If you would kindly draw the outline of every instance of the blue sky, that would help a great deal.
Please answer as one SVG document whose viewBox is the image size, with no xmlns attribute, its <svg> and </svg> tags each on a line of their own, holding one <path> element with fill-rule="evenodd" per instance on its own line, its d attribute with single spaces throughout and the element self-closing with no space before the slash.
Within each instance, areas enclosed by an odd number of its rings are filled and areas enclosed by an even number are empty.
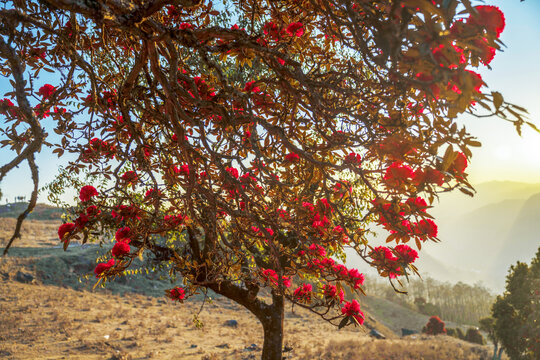
<svg viewBox="0 0 540 360">
<path fill-rule="evenodd" d="M 528 0 L 521 2 L 517 0 L 493 0 L 485 3 L 499 6 L 505 14 L 507 21 L 507 26 L 501 37 L 507 48 L 497 54 L 491 65 L 493 70 L 483 69 L 479 71 L 491 90 L 500 91 L 507 100 L 528 109 L 530 113 L 529 119 L 540 126 L 540 41 L 540 1 Z M 461 120 L 472 134 L 476 136 L 483 143 L 483 147 L 474 149 L 472 162 L 468 169 L 472 184 L 495 180 L 509 180 L 525 182 L 540 182 L 540 135 L 525 127 L 522 138 L 518 136 L 511 124 L 496 118 L 479 119 L 464 116 Z M 20 169 L 16 169 L 5 178 L 0 186 L 4 195 L 0 202 L 5 203 L 7 197 L 11 202 L 14 196 L 30 194 L 32 186 L 29 172 L 24 164 Z M 64 159 L 58 159 L 47 150 L 37 156 L 37 162 L 40 169 L 40 179 L 41 185 L 51 182 L 57 174 L 58 167 L 64 163 Z M 0 152 L 2 165 L 6 160 L 6 152 Z M 39 201 L 46 201 L 46 194 L 41 194 Z"/>
</svg>

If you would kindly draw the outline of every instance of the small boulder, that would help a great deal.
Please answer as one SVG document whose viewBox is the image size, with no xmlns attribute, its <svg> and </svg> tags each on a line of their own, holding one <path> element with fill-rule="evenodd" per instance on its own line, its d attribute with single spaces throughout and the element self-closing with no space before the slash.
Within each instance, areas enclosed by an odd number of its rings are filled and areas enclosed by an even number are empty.
<svg viewBox="0 0 540 360">
<path fill-rule="evenodd" d="M 225 321 L 223 325 L 228 327 L 237 328 L 238 326 L 238 322 L 235 320 L 232 319 L 230 320 Z"/>
<path fill-rule="evenodd" d="M 16 273 L 15 280 L 22 283 L 31 283 L 34 279 L 34 278 L 31 274 L 20 272 L 22 271 L 19 271 Z"/>
</svg>

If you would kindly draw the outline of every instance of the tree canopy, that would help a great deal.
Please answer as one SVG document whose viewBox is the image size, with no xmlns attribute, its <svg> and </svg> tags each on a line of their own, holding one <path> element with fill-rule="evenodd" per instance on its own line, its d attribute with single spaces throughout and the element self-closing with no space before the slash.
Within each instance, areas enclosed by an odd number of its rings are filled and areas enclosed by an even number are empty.
<svg viewBox="0 0 540 360">
<path fill-rule="evenodd" d="M 352 1 L 348 0 L 224 1 L 222 5 L 200 0 L 99 1 L 53 0 L 8 2 L 0 11 L 2 21 L 0 43 L 1 71 L 13 87 L 0 106 L 4 118 L 1 145 L 14 151 L 13 158 L 0 168 L 0 178 L 25 161 L 31 168 L 35 186 L 28 212 L 36 202 L 39 175 L 33 155 L 46 145 L 59 155 L 70 154 L 73 159 L 52 189 L 57 192 L 79 174 L 87 175 L 72 221 L 60 226 L 59 237 L 66 247 L 72 239 L 97 239 L 96 234 L 115 233 L 115 244 L 108 259 L 97 265 L 94 273 L 101 281 L 125 273 L 136 257 L 151 259 L 152 266 L 162 266 L 183 279 L 183 285 L 171 289 L 168 296 L 181 302 L 202 289 L 211 289 L 245 306 L 260 319 L 265 331 L 264 358 L 280 358 L 284 300 L 309 309 L 336 324 L 363 323 L 363 315 L 356 299 L 344 299 L 344 287 L 361 294 L 364 275 L 341 264 L 346 246 L 351 248 L 381 275 L 395 281 L 416 272 L 415 260 L 423 242 L 438 241 L 436 224 L 427 211 L 438 192 L 456 189 L 473 194 L 465 172 L 472 148 L 481 144 L 455 121 L 459 114 L 497 115 L 522 128 L 524 109 L 505 102 L 500 92 L 490 92 L 475 68 L 488 65 L 502 44 L 498 38 L 506 25 L 503 13 L 493 5 L 474 6 L 467 0 Z M 388 246 L 371 247 L 368 236 L 376 224 L 388 231 Z M 44 130 L 44 123 L 50 124 L 59 139 L 53 141 Z M 22 215 L 12 241 L 17 237 Z"/>
</svg>

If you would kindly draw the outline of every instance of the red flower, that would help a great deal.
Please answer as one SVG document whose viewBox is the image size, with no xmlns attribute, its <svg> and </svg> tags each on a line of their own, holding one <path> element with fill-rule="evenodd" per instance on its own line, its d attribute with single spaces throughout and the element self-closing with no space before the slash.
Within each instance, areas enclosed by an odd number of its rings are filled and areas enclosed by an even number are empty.
<svg viewBox="0 0 540 360">
<path fill-rule="evenodd" d="M 413 180 L 416 185 L 419 185 L 423 183 L 434 183 L 440 186 L 442 186 L 444 182 L 444 174 L 438 170 L 431 168 L 426 168 L 425 170 L 419 169 L 415 171 L 413 176 Z"/>
<path fill-rule="evenodd" d="M 358 164 L 358 166 L 361 162 L 361 156 L 358 154 L 354 152 L 350 152 L 343 160 L 344 164 Z"/>
<path fill-rule="evenodd" d="M 300 156 L 298 154 L 294 153 L 290 153 L 285 156 L 285 161 L 293 163 L 298 162 L 300 160 Z"/>
<path fill-rule="evenodd" d="M 86 208 L 86 214 L 90 217 L 94 217 L 100 214 L 101 211 L 99 210 L 98 209 L 96 205 L 93 205 Z"/>
<path fill-rule="evenodd" d="M 369 254 L 369 255 L 374 261 L 374 263 L 376 263 L 395 262 L 397 259 L 389 248 L 382 246 L 378 246 L 373 249 Z"/>
<path fill-rule="evenodd" d="M 80 214 L 78 218 L 75 221 L 75 223 L 76 227 L 81 229 L 89 222 L 89 218 L 86 214 L 82 213 L 84 214 Z"/>
<path fill-rule="evenodd" d="M 364 315 L 362 311 L 360 310 L 360 306 L 358 302 L 356 300 L 352 300 L 352 302 L 346 302 L 342 309 L 341 308 L 342 313 L 348 317 L 352 317 L 356 320 L 359 325 L 363 324 L 364 320 Z"/>
<path fill-rule="evenodd" d="M 343 303 L 344 297 L 344 292 L 341 288 L 338 294 L 337 287 L 331 284 L 327 284 L 323 286 L 324 292 L 324 296 L 328 298 L 333 299 L 337 298 L 341 304 L 342 301 Z"/>
<path fill-rule="evenodd" d="M 230 167 L 226 168 L 226 170 L 230 175 L 236 179 L 240 178 L 239 177 L 239 173 L 237 169 L 233 167 Z"/>
<path fill-rule="evenodd" d="M 121 257 L 127 254 L 129 254 L 130 250 L 130 245 L 129 247 L 128 241 L 120 241 L 122 242 L 118 242 L 113 246 L 112 251 L 112 256 L 115 257 Z"/>
<path fill-rule="evenodd" d="M 415 250 L 404 244 L 399 244 L 401 245 L 397 245 L 394 249 L 395 252 L 402 261 L 408 263 L 408 264 L 412 263 L 418 258 L 418 254 Z"/>
<path fill-rule="evenodd" d="M 250 92 L 257 93 L 261 91 L 259 87 L 255 86 L 256 82 L 257 81 L 246 82 L 244 89 L 245 92 Z"/>
<path fill-rule="evenodd" d="M 74 231 L 76 227 L 77 226 L 73 223 L 65 223 L 60 226 L 58 230 L 58 235 L 60 240 L 63 241 L 65 235 Z"/>
<path fill-rule="evenodd" d="M 461 152 L 459 152 L 454 161 L 452 165 L 452 170 L 453 170 L 458 173 L 464 173 L 464 172 L 468 165 L 467 159 L 465 155 Z"/>
<path fill-rule="evenodd" d="M 274 270 L 270 269 L 263 269 L 262 272 L 262 277 L 264 281 L 270 281 L 273 285 L 277 286 L 278 280 L 278 276 L 276 272 Z M 282 276 L 283 286 L 287 288 L 291 286 L 291 282 L 290 278 L 284 276 L 283 278 Z"/>
<path fill-rule="evenodd" d="M 438 228 L 434 221 L 430 219 L 424 219 L 420 221 L 419 221 L 414 228 L 414 232 L 416 236 L 417 235 L 421 237 L 427 236 L 428 237 L 436 237 L 438 233 Z"/>
<path fill-rule="evenodd" d="M 401 164 L 403 163 L 393 162 L 387 169 L 385 174 L 383 178 L 388 185 L 395 186 L 399 186 L 404 183 L 408 181 L 408 179 L 413 177 L 414 173 L 410 166 Z"/>
<path fill-rule="evenodd" d="M 426 212 L 426 210 L 428 206 L 426 202 L 423 198 L 419 197 L 415 197 L 417 198 L 411 198 L 407 199 L 406 204 L 410 207 L 413 212 L 419 211 Z"/>
<path fill-rule="evenodd" d="M 118 229 L 116 233 L 115 234 L 115 240 L 118 242 L 124 241 L 129 242 L 130 240 L 131 233 L 131 229 L 128 227 L 123 227 L 119 229 Z"/>
<path fill-rule="evenodd" d="M 476 52 L 477 52 L 480 59 L 484 65 L 488 65 L 493 59 L 497 50 L 493 47 L 489 46 L 488 42 L 486 38 L 479 38 L 473 40 L 473 44 L 475 47 Z"/>
<path fill-rule="evenodd" d="M 131 184 L 132 184 L 138 180 L 138 175 L 133 171 L 126 171 L 121 177 L 126 183 Z"/>
<path fill-rule="evenodd" d="M 96 277 L 100 277 L 102 273 L 110 269 L 115 264 L 115 260 L 114 259 L 110 259 L 107 263 L 100 263 L 95 267 L 94 272 L 96 276 Z"/>
<path fill-rule="evenodd" d="M 186 22 L 179 24 L 179 29 L 184 30 L 189 29 L 193 29 L 193 25 L 189 23 L 184 23 Z"/>
<path fill-rule="evenodd" d="M 52 95 L 56 90 L 57 89 L 53 86 L 49 84 L 46 84 L 40 88 L 38 92 L 38 94 L 42 96 L 45 99 L 47 99 L 51 97 Z"/>
<path fill-rule="evenodd" d="M 294 291 L 293 295 L 298 301 L 309 302 L 311 301 L 312 289 L 312 285 L 310 284 L 301 284 L 303 285 L 299 287 Z"/>
<path fill-rule="evenodd" d="M 91 197 L 99 195 L 99 194 L 96 189 L 93 186 L 89 185 L 85 185 L 87 186 L 83 186 L 80 191 L 79 197 L 82 202 L 85 202 L 91 199 Z"/>
<path fill-rule="evenodd" d="M 183 302 L 183 301 L 185 298 L 185 292 L 184 288 L 180 287 L 176 287 L 172 289 L 166 291 L 167 295 L 171 300 L 176 301 Z"/>
<path fill-rule="evenodd" d="M 478 25 L 484 27 L 487 31 L 496 33 L 495 34 L 499 37 L 505 27 L 505 18 L 503 13 L 498 7 L 494 6 L 476 6 L 475 9 L 477 12 L 477 14 L 471 13 L 467 20 L 467 24 L 474 25 Z"/>
<path fill-rule="evenodd" d="M 361 273 L 356 269 L 351 269 L 348 271 L 348 275 L 351 281 L 352 281 L 355 283 L 354 288 L 356 289 L 360 288 L 360 286 L 364 284 L 365 278 L 363 274 Z"/>
<path fill-rule="evenodd" d="M 137 207 L 133 206 L 124 205 L 120 205 L 115 208 L 116 209 L 111 212 L 112 217 L 115 218 L 119 217 L 122 220 L 128 218 L 138 218 L 139 210 Z"/>
<path fill-rule="evenodd" d="M 298 22 L 294 22 L 294 23 L 289 24 L 287 28 L 286 27 L 286 32 L 291 36 L 295 36 L 299 37 L 303 35 L 304 33 L 304 27 L 302 23 Z"/>
</svg>

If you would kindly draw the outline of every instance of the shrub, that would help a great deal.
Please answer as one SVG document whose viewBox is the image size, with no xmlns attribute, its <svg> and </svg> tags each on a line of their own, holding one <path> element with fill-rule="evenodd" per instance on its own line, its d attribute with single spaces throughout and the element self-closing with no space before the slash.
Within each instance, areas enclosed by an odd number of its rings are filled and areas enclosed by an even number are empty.
<svg viewBox="0 0 540 360">
<path fill-rule="evenodd" d="M 446 334 L 445 323 L 437 316 L 432 316 L 422 330 L 422 332 L 431 335 Z"/>
<path fill-rule="evenodd" d="M 466 333 L 464 340 L 473 343 L 484 345 L 486 342 L 483 336 L 477 328 L 469 328 Z"/>
</svg>

